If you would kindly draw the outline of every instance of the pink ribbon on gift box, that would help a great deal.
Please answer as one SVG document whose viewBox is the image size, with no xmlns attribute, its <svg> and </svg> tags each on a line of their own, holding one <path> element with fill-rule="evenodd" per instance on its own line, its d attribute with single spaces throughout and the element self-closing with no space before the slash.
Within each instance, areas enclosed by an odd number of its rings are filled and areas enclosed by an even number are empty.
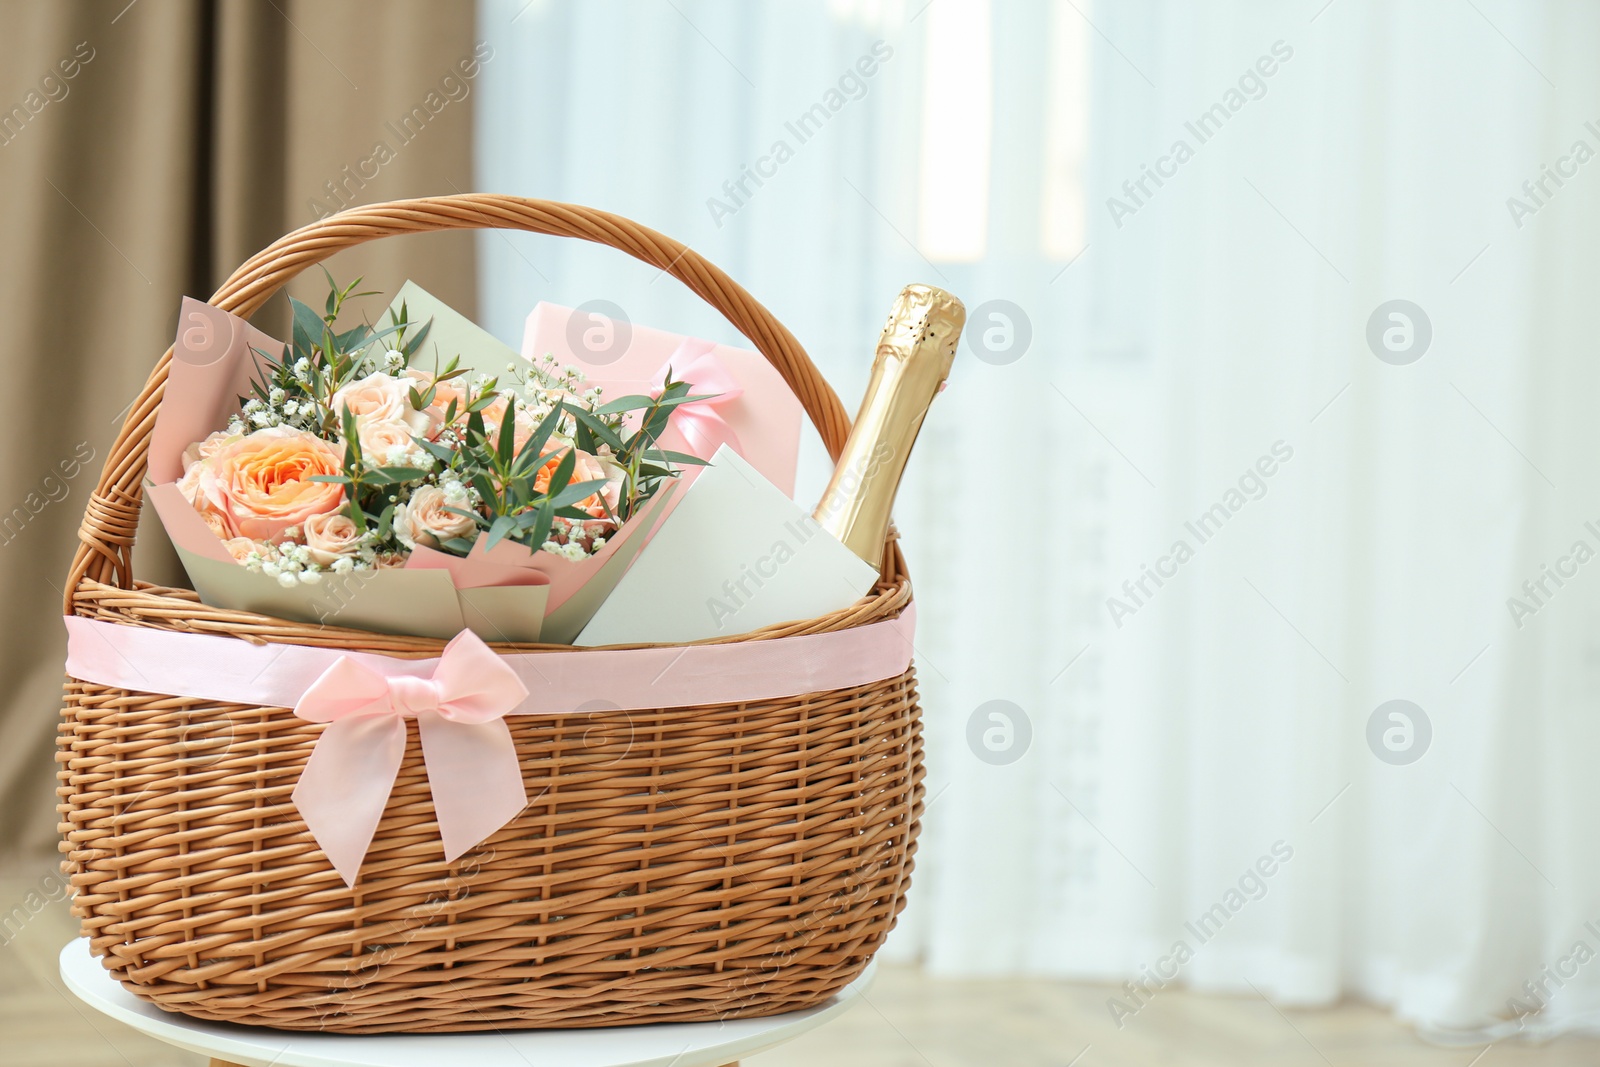
<svg viewBox="0 0 1600 1067">
<path fill-rule="evenodd" d="M 687 337 L 673 353 L 652 385 L 657 392 L 663 387 L 668 373 L 690 385 L 690 395 L 706 398 L 681 404 L 674 409 L 669 423 L 683 435 L 690 453 L 708 460 L 725 443 L 736 452 L 743 453 L 737 433 L 717 408 L 737 400 L 744 394 L 744 389 L 737 378 L 713 352 L 714 346 L 711 342 Z"/>
<path fill-rule="evenodd" d="M 865 685 L 903 674 L 911 662 L 915 612 L 910 606 L 896 619 L 828 633 L 724 644 L 497 654 L 468 630 L 456 636 L 436 659 L 413 659 L 292 644 L 256 644 L 228 636 L 169 631 L 68 616 L 67 674 L 78 680 L 124 690 L 230 704 L 290 708 L 309 721 L 326 723 L 293 793 L 293 801 L 319 845 L 346 884 L 353 887 L 405 755 L 406 718 L 416 718 L 446 860 L 455 860 L 510 822 L 528 802 L 507 715 L 574 716 L 596 706 L 623 711 L 755 702 Z"/>
</svg>

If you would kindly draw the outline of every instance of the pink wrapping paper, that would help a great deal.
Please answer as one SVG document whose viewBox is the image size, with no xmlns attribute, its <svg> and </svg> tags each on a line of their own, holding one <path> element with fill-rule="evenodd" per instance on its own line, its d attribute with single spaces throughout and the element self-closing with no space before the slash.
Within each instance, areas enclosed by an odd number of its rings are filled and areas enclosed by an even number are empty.
<svg viewBox="0 0 1600 1067">
<path fill-rule="evenodd" d="M 182 453 L 188 446 L 225 427 L 230 417 L 238 412 L 237 397 L 248 396 L 258 359 L 253 350 L 264 350 L 275 359 L 281 357 L 285 345 L 245 322 L 242 318 L 186 296 L 181 304 L 178 330 L 161 407 L 152 433 L 148 453 L 148 478 L 155 483 L 175 482 L 183 476 Z"/>
<path fill-rule="evenodd" d="M 589 385 L 602 387 L 607 398 L 651 391 L 660 380 L 663 370 L 671 363 L 677 376 L 712 387 L 693 389 L 695 395 L 736 384 L 742 395 L 717 404 L 712 411 L 732 435 L 736 451 L 789 496 L 793 496 L 803 410 L 781 375 L 756 351 L 702 341 L 634 323 L 614 323 L 608 336 L 627 340 L 596 356 L 582 345 L 583 328 L 591 323 L 607 321 L 604 317 L 541 301 L 527 318 L 522 347 L 524 357 L 536 362 L 548 353 L 563 365 L 574 365 L 586 375 Z M 682 418 L 674 418 L 674 432 L 662 445 L 669 449 L 691 451 L 707 459 L 715 450 L 715 441 L 703 455 L 693 445 L 693 430 L 686 436 L 681 428 Z M 704 376 L 713 365 L 723 367 L 728 378 Z M 685 373 L 698 361 L 702 379 Z M 701 360 L 706 354 L 714 358 L 715 364 Z"/>
</svg>

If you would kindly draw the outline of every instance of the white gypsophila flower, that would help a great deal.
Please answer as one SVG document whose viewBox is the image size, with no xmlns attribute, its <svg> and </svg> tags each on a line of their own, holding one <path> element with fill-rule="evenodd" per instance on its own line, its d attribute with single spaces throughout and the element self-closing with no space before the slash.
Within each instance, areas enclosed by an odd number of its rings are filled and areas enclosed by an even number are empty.
<svg viewBox="0 0 1600 1067">
<path fill-rule="evenodd" d="M 591 548 L 593 552 L 598 552 L 606 545 L 606 538 L 602 537 L 595 537 L 592 542 Z"/>
<path fill-rule="evenodd" d="M 579 561 L 587 557 L 587 553 L 581 544 L 576 542 L 570 542 L 562 546 L 561 553 L 568 559 L 574 561 Z"/>
<path fill-rule="evenodd" d="M 277 577 L 281 571 L 280 565 L 276 560 L 264 559 L 261 564 L 261 572 L 272 577 Z"/>
<path fill-rule="evenodd" d="M 313 569 L 309 569 L 301 572 L 298 576 L 299 583 L 310 585 L 319 583 L 322 578 L 320 571 Z"/>
<path fill-rule="evenodd" d="M 387 369 L 391 372 L 399 371 L 406 366 L 406 358 L 401 351 L 394 349 L 389 349 L 384 356 L 384 362 Z"/>
<path fill-rule="evenodd" d="M 284 571 L 277 574 L 276 577 L 279 585 L 288 588 L 292 588 L 299 584 L 294 572 Z"/>
<path fill-rule="evenodd" d="M 272 423 L 272 418 L 269 413 L 259 411 L 252 414 L 250 418 L 250 422 L 257 427 L 269 427 Z"/>
<path fill-rule="evenodd" d="M 286 391 L 280 387 L 274 387 L 269 391 L 268 398 L 268 402 L 275 405 L 283 403 L 286 397 Z"/>
<path fill-rule="evenodd" d="M 309 374 L 310 368 L 310 364 L 309 359 L 305 357 L 300 357 L 294 364 L 292 368 L 295 375 L 302 378 Z"/>
<path fill-rule="evenodd" d="M 354 560 L 348 557 L 340 557 L 333 562 L 331 570 L 338 574 L 346 574 L 352 571 L 355 565 Z"/>
</svg>

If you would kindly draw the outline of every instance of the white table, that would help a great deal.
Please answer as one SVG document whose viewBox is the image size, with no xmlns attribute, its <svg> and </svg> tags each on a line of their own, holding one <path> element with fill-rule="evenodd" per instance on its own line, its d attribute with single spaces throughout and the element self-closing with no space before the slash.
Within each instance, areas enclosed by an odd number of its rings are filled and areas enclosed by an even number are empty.
<svg viewBox="0 0 1600 1067">
<path fill-rule="evenodd" d="M 171 1045 L 213 1057 L 212 1067 L 452 1067 L 461 1063 L 479 1067 L 719 1067 L 779 1045 L 838 1016 L 864 994 L 873 979 L 875 964 L 832 998 L 816 1008 L 765 1018 L 689 1024 L 663 1024 L 583 1030 L 514 1030 L 463 1034 L 345 1035 L 282 1031 L 197 1020 L 164 1011 L 129 994 L 91 954 L 85 938 L 66 944 L 60 955 L 60 972 L 67 987 L 91 1008 Z"/>
</svg>

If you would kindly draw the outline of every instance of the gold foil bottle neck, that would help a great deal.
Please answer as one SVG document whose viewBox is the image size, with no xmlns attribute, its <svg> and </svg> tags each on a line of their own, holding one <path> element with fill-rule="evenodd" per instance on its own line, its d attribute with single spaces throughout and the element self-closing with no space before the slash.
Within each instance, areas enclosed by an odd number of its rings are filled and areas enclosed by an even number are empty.
<svg viewBox="0 0 1600 1067">
<path fill-rule="evenodd" d="M 966 312 L 960 300 L 946 291 L 929 285 L 913 284 L 904 288 L 892 308 L 878 343 L 879 357 L 906 360 L 916 356 L 938 366 L 940 383 L 948 375 L 965 322 Z"/>
<path fill-rule="evenodd" d="M 815 511 L 818 524 L 873 567 L 879 568 L 893 501 L 906 463 L 927 410 L 949 373 L 965 321 L 965 306 L 951 294 L 934 286 L 915 284 L 903 288 L 880 335 L 871 377 L 861 406 L 831 480 Z"/>
</svg>

